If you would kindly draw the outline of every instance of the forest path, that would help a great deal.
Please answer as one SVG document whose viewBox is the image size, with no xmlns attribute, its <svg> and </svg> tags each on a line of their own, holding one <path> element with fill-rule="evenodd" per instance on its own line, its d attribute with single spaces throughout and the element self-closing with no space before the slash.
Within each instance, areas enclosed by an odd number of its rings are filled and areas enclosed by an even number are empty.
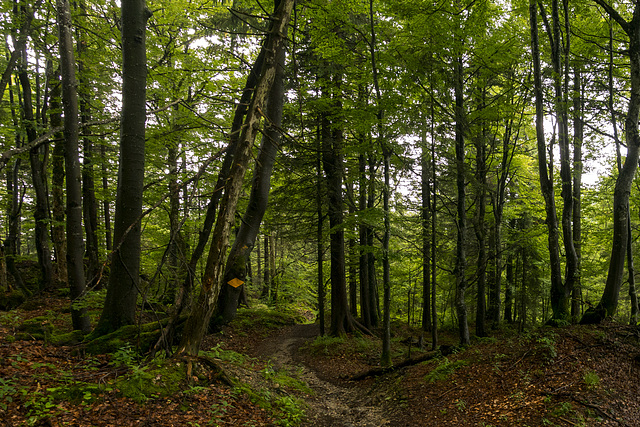
<svg viewBox="0 0 640 427">
<path fill-rule="evenodd" d="M 303 344 L 319 335 L 318 325 L 310 324 L 298 324 L 283 328 L 279 333 L 264 341 L 256 348 L 256 352 L 272 363 L 276 369 L 283 369 L 292 373 L 307 384 L 315 393 L 305 400 L 309 407 L 307 411 L 307 420 L 304 425 L 323 427 L 377 427 L 389 425 L 389 421 L 385 418 L 382 408 L 374 404 L 373 399 L 365 390 L 359 387 L 337 384 L 323 380 L 311 369 L 300 361 L 298 350 Z"/>
</svg>

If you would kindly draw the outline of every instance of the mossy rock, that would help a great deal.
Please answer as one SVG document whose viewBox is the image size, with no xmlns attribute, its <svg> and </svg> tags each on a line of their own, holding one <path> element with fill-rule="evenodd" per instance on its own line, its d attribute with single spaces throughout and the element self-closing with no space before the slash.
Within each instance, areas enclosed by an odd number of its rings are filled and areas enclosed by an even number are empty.
<svg viewBox="0 0 640 427">
<path fill-rule="evenodd" d="M 68 333 L 58 334 L 54 334 L 49 337 L 49 341 L 54 345 L 59 346 L 67 346 L 74 345 L 78 344 L 82 342 L 84 338 L 84 334 L 79 330 L 75 330 Z"/>
<path fill-rule="evenodd" d="M 164 398 L 175 395 L 184 389 L 188 388 L 187 377 L 187 364 L 183 361 L 169 359 L 155 362 L 143 367 L 135 367 L 128 375 L 120 377 L 114 385 L 120 392 L 124 396 L 130 398 L 139 403 L 143 403 L 150 398 Z"/>
<path fill-rule="evenodd" d="M 607 310 L 602 307 L 592 307 L 586 310 L 581 319 L 580 322 L 581 325 L 598 324 L 602 322 L 607 316 Z"/>
<path fill-rule="evenodd" d="M 53 326 L 50 322 L 50 318 L 46 316 L 39 316 L 29 319 L 25 320 L 17 329 L 22 332 L 33 335 L 51 335 L 53 331 Z"/>
<path fill-rule="evenodd" d="M 0 310 L 7 311 L 13 310 L 22 304 L 26 301 L 25 295 L 21 292 L 13 290 L 14 291 L 7 292 L 0 294 Z"/>
<path fill-rule="evenodd" d="M 160 336 L 161 330 L 161 326 L 166 326 L 168 319 L 159 322 L 154 322 L 138 325 L 126 325 L 111 333 L 96 337 L 93 333 L 87 336 L 85 344 L 87 351 L 92 354 L 105 354 L 114 352 L 121 348 L 127 344 L 131 344 L 137 348 L 142 352 L 146 352 L 156 343 Z"/>
</svg>

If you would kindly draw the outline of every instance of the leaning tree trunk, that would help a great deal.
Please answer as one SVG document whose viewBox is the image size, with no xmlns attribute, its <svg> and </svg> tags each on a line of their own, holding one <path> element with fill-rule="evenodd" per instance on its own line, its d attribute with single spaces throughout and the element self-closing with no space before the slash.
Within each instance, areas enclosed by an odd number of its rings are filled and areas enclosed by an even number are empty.
<svg viewBox="0 0 640 427">
<path fill-rule="evenodd" d="M 630 63 L 630 94 L 627 114 L 625 121 L 625 131 L 627 146 L 627 156 L 615 184 L 613 206 L 613 234 L 611 255 L 607 279 L 602 297 L 595 308 L 587 310 L 581 319 L 581 323 L 597 323 L 614 314 L 617 308 L 624 271 L 625 257 L 629 235 L 629 197 L 633 180 L 638 164 L 638 159 L 640 147 L 640 136 L 638 126 L 638 121 L 640 110 L 640 4 L 635 4 L 632 21 L 627 21 L 621 17 L 616 10 L 603 0 L 593 0 L 599 5 L 619 24 L 629 37 L 629 47 L 628 52 Z"/>
<path fill-rule="evenodd" d="M 250 195 L 247 209 L 242 219 L 241 225 L 227 260 L 224 281 L 219 300 L 218 309 L 221 323 L 225 324 L 229 322 L 235 317 L 239 298 L 246 282 L 247 265 L 252 250 L 254 246 L 267 205 L 270 188 L 270 180 L 280 141 L 283 108 L 284 104 L 284 82 L 285 50 L 284 46 L 277 52 L 275 77 L 268 95 L 266 110 L 266 123 L 258 156 L 256 162 Z M 286 31 L 283 36 L 286 37 Z"/>
<path fill-rule="evenodd" d="M 176 296 L 174 305 L 175 309 L 174 318 L 180 315 L 188 300 L 194 285 L 197 264 L 204 252 L 214 225 L 219 204 L 233 161 L 241 130 L 251 98 L 259 78 L 264 61 L 265 53 L 264 43 L 249 73 L 240 99 L 235 110 L 228 144 L 223 162 L 221 166 L 211 199 L 208 204 L 202 228 L 199 232 L 197 243 L 190 257 L 186 270 L 186 277 Z M 170 331 L 170 326 L 166 329 Z"/>
<path fill-rule="evenodd" d="M 67 237 L 67 263 L 68 281 L 72 301 L 71 310 L 73 328 L 89 334 L 91 326 L 86 307 L 81 302 L 85 289 L 85 281 L 83 257 L 82 196 L 81 181 L 81 173 L 78 150 L 79 136 L 77 86 L 75 70 L 75 63 L 71 33 L 71 14 L 68 0 L 57 0 L 57 7 L 62 85 L 62 95 L 64 115 L 65 159 L 67 197 L 66 201 L 67 215 L 66 229 Z"/>
<path fill-rule="evenodd" d="M 197 355 L 212 314 L 215 308 L 224 277 L 223 273 L 224 261 L 228 245 L 231 226 L 233 222 L 237 204 L 242 189 L 243 179 L 252 154 L 252 146 L 259 128 L 259 122 L 261 118 L 261 111 L 266 101 L 276 74 L 279 50 L 284 49 L 285 40 L 284 36 L 294 4 L 294 0 L 282 0 L 274 17 L 274 22 L 265 45 L 265 57 L 259 80 L 253 93 L 236 151 L 234 161 L 225 187 L 206 265 L 201 292 L 195 305 L 187 320 L 178 352 L 190 355 Z"/>
<path fill-rule="evenodd" d="M 123 81 L 120 147 L 120 161 L 114 225 L 114 251 L 112 258 L 107 294 L 103 309 L 96 331 L 99 336 L 135 322 L 136 302 L 139 289 L 139 267 L 140 263 L 142 198 L 143 193 L 145 158 L 146 86 L 146 52 L 145 41 L 146 23 L 150 13 L 146 7 L 144 0 L 122 0 L 122 25 Z"/>
</svg>

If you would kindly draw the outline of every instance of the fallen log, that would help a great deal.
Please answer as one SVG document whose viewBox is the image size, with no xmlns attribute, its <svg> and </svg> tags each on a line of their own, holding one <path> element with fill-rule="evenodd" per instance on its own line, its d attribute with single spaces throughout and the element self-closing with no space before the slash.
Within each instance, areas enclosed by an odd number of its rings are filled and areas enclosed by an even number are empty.
<svg viewBox="0 0 640 427">
<path fill-rule="evenodd" d="M 438 350 L 425 354 L 415 358 L 409 359 L 389 367 L 374 368 L 364 372 L 360 373 L 348 378 L 349 381 L 359 381 L 371 377 L 383 375 L 393 372 L 404 367 L 411 366 L 430 360 L 442 357 L 452 354 L 455 350 L 455 346 L 447 346 L 443 345 L 438 348 Z"/>
</svg>

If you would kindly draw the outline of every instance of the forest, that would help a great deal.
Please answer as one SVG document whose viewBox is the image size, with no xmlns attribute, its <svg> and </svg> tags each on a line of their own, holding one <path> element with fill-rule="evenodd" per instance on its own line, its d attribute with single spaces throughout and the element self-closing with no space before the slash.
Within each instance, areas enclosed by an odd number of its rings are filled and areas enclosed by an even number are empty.
<svg viewBox="0 0 640 427">
<path fill-rule="evenodd" d="M 144 397 L 141 381 L 156 369 L 179 366 L 194 400 L 193 379 L 201 375 L 220 387 L 214 400 L 234 389 L 235 407 L 210 416 L 210 424 L 235 425 L 266 400 L 273 416 L 251 425 L 432 425 L 381 416 L 364 424 L 340 423 L 312 404 L 305 417 L 289 393 L 273 404 L 238 383 L 232 366 L 243 353 L 274 358 L 259 371 L 269 381 L 294 364 L 311 393 L 329 387 L 330 365 L 343 357 L 360 361 L 339 374 L 374 388 L 401 369 L 446 369 L 445 380 L 470 363 L 461 354 L 495 345 L 493 357 L 513 357 L 512 368 L 540 356 L 542 365 L 558 363 L 558 352 L 573 342 L 570 354 L 596 347 L 611 348 L 620 336 L 640 338 L 634 262 L 639 248 L 640 184 L 635 174 L 640 154 L 640 2 L 625 0 L 304 0 L 8 0 L 0 3 L 0 72 L 0 328 L 1 344 L 0 415 L 16 425 L 63 425 L 78 421 L 59 402 L 74 401 L 67 390 L 77 390 L 87 416 L 110 396 Z M 543 394 L 554 406 L 535 420 L 468 418 L 461 425 L 537 425 L 552 414 L 557 425 L 588 425 L 590 418 L 626 426 L 623 415 L 582 398 L 553 403 L 567 383 Z M 72 373 L 47 364 L 47 350 L 95 367 L 110 381 L 96 383 Z M 51 370 L 49 384 L 41 388 L 20 378 L 23 363 Z M 592 394 L 600 380 L 593 367 L 574 380 Z M 538 350 L 511 355 L 507 342 L 534 343 Z M 473 406 L 459 396 L 451 409 L 469 414 Z M 624 348 L 637 363 L 640 344 Z M 166 414 L 162 425 L 188 425 Z M 341 387 L 342 400 L 363 403 Z M 97 416 L 85 425 L 113 425 Z M 324 348 L 325 364 L 317 364 L 318 348 Z M 553 412 L 566 403 L 580 409 Z M 128 396 L 124 385 L 138 384 Z"/>
</svg>

